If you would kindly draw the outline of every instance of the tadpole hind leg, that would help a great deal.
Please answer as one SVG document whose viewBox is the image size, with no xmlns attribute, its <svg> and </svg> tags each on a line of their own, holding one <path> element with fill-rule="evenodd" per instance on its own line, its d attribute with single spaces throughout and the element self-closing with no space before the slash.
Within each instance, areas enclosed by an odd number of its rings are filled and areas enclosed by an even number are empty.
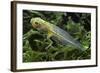
<svg viewBox="0 0 100 73">
<path fill-rule="evenodd" d="M 49 43 L 47 47 L 45 47 L 46 51 L 48 49 L 52 46 L 53 42 L 52 43 L 51 39 L 48 39 Z"/>
</svg>

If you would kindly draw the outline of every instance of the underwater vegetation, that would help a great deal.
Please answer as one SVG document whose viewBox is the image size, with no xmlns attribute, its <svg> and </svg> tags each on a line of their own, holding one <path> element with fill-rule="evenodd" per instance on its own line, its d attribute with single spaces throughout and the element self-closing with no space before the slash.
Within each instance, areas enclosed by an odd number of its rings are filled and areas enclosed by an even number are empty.
<svg viewBox="0 0 100 73">
<path fill-rule="evenodd" d="M 90 59 L 91 57 L 91 14 L 89 13 L 78 13 L 68 12 L 64 12 L 42 11 L 27 10 L 23 10 L 23 62 L 31 62 L 48 61 L 55 61 L 72 60 L 79 60 Z M 81 51 L 77 49 L 78 48 L 73 45 L 69 44 L 63 45 L 61 44 L 57 41 L 53 40 L 53 38 L 47 38 L 47 34 L 45 32 L 41 32 L 33 28 L 31 23 L 30 22 L 32 18 L 35 18 L 38 17 L 42 19 L 47 22 L 51 23 L 67 32 L 76 40 L 85 48 L 85 51 Z"/>
</svg>

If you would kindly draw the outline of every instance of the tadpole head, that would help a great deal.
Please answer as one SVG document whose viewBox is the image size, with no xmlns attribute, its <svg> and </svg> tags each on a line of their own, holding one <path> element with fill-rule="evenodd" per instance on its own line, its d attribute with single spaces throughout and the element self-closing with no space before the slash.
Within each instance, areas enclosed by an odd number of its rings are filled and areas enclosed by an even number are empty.
<svg viewBox="0 0 100 73">
<path fill-rule="evenodd" d="M 32 24 L 33 28 L 37 29 L 38 28 L 40 27 L 39 18 L 32 18 L 30 22 Z"/>
</svg>

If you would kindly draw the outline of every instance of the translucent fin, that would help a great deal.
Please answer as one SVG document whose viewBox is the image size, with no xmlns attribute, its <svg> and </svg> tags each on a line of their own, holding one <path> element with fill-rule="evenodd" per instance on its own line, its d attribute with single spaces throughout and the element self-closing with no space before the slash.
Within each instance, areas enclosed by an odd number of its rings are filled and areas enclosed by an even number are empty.
<svg viewBox="0 0 100 73">
<path fill-rule="evenodd" d="M 59 44 L 66 45 L 68 44 L 68 42 L 62 38 L 57 36 L 58 35 L 53 35 L 51 38 L 57 43 Z"/>
<path fill-rule="evenodd" d="M 53 36 L 56 36 L 61 43 L 62 41 L 62 45 L 63 43 L 64 45 L 68 43 L 69 43 L 77 47 L 77 49 L 84 51 L 85 49 L 83 47 L 78 41 L 74 40 L 74 39 L 69 33 L 58 27 L 52 24 L 51 25 L 53 26 L 53 30 L 52 30 L 54 34 L 57 34 Z"/>
</svg>

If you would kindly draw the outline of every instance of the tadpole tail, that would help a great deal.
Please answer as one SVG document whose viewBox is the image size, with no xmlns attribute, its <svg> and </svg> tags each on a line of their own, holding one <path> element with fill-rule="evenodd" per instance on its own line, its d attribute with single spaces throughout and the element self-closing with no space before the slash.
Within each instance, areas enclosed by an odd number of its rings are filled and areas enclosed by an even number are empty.
<svg viewBox="0 0 100 73">
<path fill-rule="evenodd" d="M 53 31 L 56 35 L 54 36 L 57 37 L 60 42 L 65 45 L 69 43 L 75 46 L 76 47 L 78 47 L 76 48 L 82 51 L 85 51 L 85 47 L 84 49 L 83 46 L 79 43 L 81 42 L 79 42 L 72 37 L 67 31 L 65 31 L 62 29 L 52 24 L 50 24 L 54 27 Z"/>
</svg>

